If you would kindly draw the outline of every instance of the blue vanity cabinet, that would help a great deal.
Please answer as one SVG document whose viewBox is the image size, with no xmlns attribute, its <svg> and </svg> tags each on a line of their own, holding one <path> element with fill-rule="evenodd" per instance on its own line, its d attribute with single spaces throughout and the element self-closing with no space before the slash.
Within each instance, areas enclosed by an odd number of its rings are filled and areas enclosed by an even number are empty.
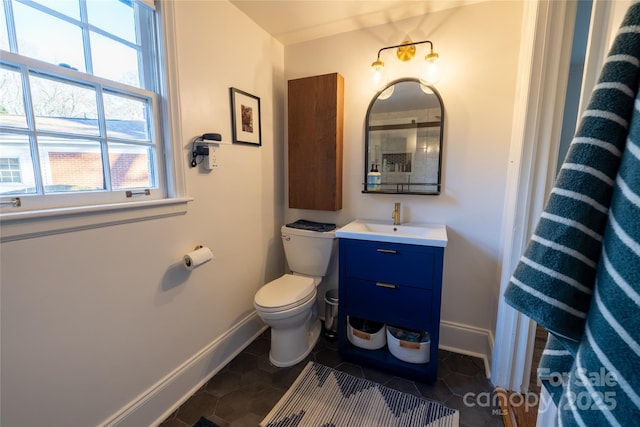
<svg viewBox="0 0 640 427">
<path fill-rule="evenodd" d="M 386 370 L 407 378 L 431 382 L 436 381 L 437 369 L 444 247 L 436 247 L 339 238 L 339 292 L 338 333 L 339 351 L 346 360 Z M 429 363 L 419 364 L 405 362 L 392 355 L 386 346 L 377 350 L 362 349 L 351 344 L 347 337 L 347 320 L 349 316 L 383 323 L 402 328 L 430 332 Z"/>
</svg>

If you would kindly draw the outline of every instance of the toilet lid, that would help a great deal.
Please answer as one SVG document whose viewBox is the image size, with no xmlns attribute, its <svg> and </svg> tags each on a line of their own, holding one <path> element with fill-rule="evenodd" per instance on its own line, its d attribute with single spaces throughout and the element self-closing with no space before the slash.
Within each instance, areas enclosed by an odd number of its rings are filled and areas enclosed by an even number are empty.
<svg viewBox="0 0 640 427">
<path fill-rule="evenodd" d="M 257 307 L 264 311 L 280 311 L 295 307 L 304 303 L 315 296 L 315 285 L 313 279 L 309 277 L 297 276 L 290 274 L 286 274 L 281 277 L 268 283 L 259 289 L 255 296 L 254 302 Z"/>
</svg>

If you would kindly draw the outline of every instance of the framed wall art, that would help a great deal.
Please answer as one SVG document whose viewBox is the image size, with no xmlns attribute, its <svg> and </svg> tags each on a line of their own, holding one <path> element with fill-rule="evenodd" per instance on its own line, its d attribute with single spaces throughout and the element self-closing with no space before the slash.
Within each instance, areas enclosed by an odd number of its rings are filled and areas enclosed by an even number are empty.
<svg viewBox="0 0 640 427">
<path fill-rule="evenodd" d="M 261 128 L 260 105 L 260 98 L 235 88 L 231 87 L 230 90 L 231 112 L 233 143 L 249 144 L 261 146 Z"/>
</svg>

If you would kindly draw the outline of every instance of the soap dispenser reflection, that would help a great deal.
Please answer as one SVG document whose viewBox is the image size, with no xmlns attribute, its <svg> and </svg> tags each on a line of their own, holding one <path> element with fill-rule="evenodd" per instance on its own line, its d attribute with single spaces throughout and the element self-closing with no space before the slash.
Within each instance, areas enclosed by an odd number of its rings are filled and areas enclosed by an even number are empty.
<svg viewBox="0 0 640 427">
<path fill-rule="evenodd" d="M 378 169 L 378 164 L 372 164 L 370 172 L 368 172 L 367 177 L 367 189 L 370 191 L 379 191 L 381 183 L 381 174 Z"/>
</svg>

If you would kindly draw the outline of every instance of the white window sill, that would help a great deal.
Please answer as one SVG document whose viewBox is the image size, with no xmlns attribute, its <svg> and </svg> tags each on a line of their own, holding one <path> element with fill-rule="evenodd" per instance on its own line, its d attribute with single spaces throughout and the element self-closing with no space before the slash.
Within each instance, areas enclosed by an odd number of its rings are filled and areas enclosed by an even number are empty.
<svg viewBox="0 0 640 427">
<path fill-rule="evenodd" d="M 168 199 L 89 206 L 66 208 L 51 209 L 27 212 L 5 213 L 0 215 L 0 242 L 5 242 L 25 239 L 102 227 L 173 216 L 182 215 L 187 212 L 187 203 L 194 199 L 186 198 Z"/>
</svg>

